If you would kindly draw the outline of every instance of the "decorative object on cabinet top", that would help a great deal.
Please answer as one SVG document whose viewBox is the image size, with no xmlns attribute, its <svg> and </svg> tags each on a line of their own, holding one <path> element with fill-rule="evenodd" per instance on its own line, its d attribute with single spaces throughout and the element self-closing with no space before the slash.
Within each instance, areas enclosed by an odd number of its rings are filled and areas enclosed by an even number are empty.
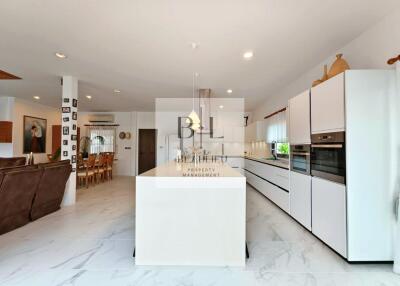
<svg viewBox="0 0 400 286">
<path fill-rule="evenodd" d="M 126 134 L 126 139 L 131 139 L 131 133 L 129 132 L 124 133 Z"/>
<path fill-rule="evenodd" d="M 316 80 L 312 83 L 312 87 L 314 87 L 325 81 L 329 78 L 327 70 L 327 65 L 324 65 L 324 71 L 323 75 L 321 79 Z"/>
<path fill-rule="evenodd" d="M 387 64 L 392 65 L 396 63 L 398 61 L 400 61 L 400 55 L 399 55 L 396 57 L 392 58 L 387 61 Z"/>
<path fill-rule="evenodd" d="M 119 138 L 123 140 L 124 139 L 126 138 L 126 133 L 124 132 L 120 132 L 119 134 Z"/>
<path fill-rule="evenodd" d="M 328 78 L 331 78 L 349 69 L 350 69 L 350 67 L 348 63 L 342 58 L 343 56 L 343 54 L 337 54 L 336 57 L 336 59 L 332 65 L 330 69 L 328 74 Z"/>
<path fill-rule="evenodd" d="M 338 54 L 337 53 L 336 58 L 328 72 L 327 69 L 327 65 L 324 65 L 324 73 L 321 79 L 316 80 L 312 83 L 312 87 L 314 87 L 331 78 L 345 71 L 350 69 L 350 67 L 346 60 L 343 59 L 343 54 Z"/>
</svg>

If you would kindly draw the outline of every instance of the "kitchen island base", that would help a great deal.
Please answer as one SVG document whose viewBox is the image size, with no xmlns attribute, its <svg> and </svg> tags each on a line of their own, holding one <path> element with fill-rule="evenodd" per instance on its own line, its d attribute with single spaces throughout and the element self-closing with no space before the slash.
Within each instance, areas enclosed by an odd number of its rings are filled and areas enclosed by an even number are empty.
<svg viewBox="0 0 400 286">
<path fill-rule="evenodd" d="M 136 232 L 135 261 L 137 265 L 194 265 L 217 266 L 244 266 L 246 257 L 246 178 L 223 163 L 212 168 L 218 168 L 219 177 L 186 177 L 179 172 L 175 174 L 170 172 L 166 177 L 162 169 L 156 173 L 148 172 L 136 178 Z M 183 170 L 175 163 L 170 163 L 167 168 L 176 168 Z"/>
</svg>

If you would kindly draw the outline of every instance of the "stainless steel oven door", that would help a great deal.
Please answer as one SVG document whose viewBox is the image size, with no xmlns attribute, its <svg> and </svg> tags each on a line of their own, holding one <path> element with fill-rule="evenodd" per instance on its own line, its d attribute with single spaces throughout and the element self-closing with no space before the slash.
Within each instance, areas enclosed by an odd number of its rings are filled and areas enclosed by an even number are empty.
<svg viewBox="0 0 400 286">
<path fill-rule="evenodd" d="M 291 145 L 290 148 L 290 167 L 291 171 L 292 171 L 308 175 L 310 174 L 310 145 Z"/>
<path fill-rule="evenodd" d="M 345 184 L 346 178 L 346 171 L 345 148 L 345 143 L 331 143 L 329 144 L 325 143 L 323 144 L 311 144 L 311 175 L 322 178 L 332 181 L 340 183 Z"/>
</svg>

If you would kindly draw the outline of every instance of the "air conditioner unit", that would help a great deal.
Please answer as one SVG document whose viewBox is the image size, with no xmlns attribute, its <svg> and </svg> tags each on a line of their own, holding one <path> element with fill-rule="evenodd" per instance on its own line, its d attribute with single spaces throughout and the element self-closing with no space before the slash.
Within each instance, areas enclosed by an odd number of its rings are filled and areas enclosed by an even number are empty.
<svg viewBox="0 0 400 286">
<path fill-rule="evenodd" d="M 104 114 L 94 114 L 89 116 L 89 122 L 92 123 L 114 123 L 114 115 Z"/>
</svg>

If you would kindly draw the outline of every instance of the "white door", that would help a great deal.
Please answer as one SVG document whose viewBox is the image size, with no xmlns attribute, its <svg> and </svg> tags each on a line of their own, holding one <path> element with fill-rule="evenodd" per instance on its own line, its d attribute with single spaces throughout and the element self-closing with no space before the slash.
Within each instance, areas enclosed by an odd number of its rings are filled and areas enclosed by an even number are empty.
<svg viewBox="0 0 400 286">
<path fill-rule="evenodd" d="M 314 177 L 312 177 L 312 232 L 323 241 L 344 257 L 347 257 L 347 242 L 346 219 L 346 189 L 345 185 Z"/>
<path fill-rule="evenodd" d="M 311 144 L 310 133 L 310 91 L 308 90 L 289 100 L 289 140 L 290 144 Z"/>
<path fill-rule="evenodd" d="M 342 73 L 330 79 L 311 89 L 311 128 L 312 134 L 318 133 L 343 131 L 345 130 L 344 89 L 344 78 L 345 73 Z"/>
<path fill-rule="evenodd" d="M 309 230 L 311 230 L 311 192 L 311 176 L 302 174 L 295 172 L 290 171 L 290 212 L 291 216 Z"/>
</svg>

